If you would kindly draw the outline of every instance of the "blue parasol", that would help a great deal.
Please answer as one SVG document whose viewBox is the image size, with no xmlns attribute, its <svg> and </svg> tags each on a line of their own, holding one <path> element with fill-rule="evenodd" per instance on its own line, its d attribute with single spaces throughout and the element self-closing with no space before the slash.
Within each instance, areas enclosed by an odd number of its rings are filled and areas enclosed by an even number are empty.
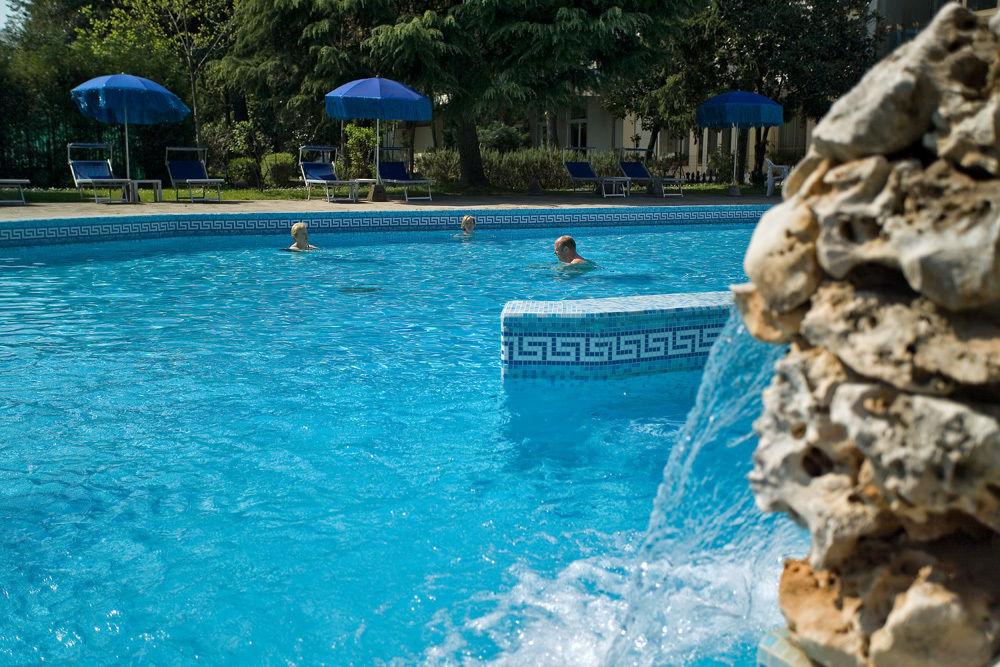
<svg viewBox="0 0 1000 667">
<path fill-rule="evenodd" d="M 71 95 L 82 113 L 86 116 L 107 124 L 124 124 L 126 149 L 126 177 L 130 178 L 128 139 L 128 124 L 155 124 L 181 121 L 190 113 L 190 109 L 174 94 L 159 84 L 147 79 L 122 73 L 94 78 L 72 89 Z"/>
<path fill-rule="evenodd" d="M 733 91 L 718 95 L 706 101 L 697 108 L 697 122 L 700 127 L 711 128 L 742 128 L 778 126 L 783 124 L 783 109 L 780 104 L 762 95 L 741 91 Z"/>
<path fill-rule="evenodd" d="M 379 174 L 379 162 L 380 120 L 426 121 L 431 119 L 431 102 L 427 97 L 399 82 L 379 77 L 350 81 L 325 95 L 326 112 L 330 117 L 341 120 L 356 119 L 375 119 L 377 140 L 375 178 L 381 180 Z"/>
<path fill-rule="evenodd" d="M 718 129 L 725 128 L 745 128 L 778 126 L 783 124 L 783 107 L 769 98 L 755 93 L 740 91 L 731 91 L 715 96 L 698 106 L 696 114 L 699 127 Z M 729 194 L 737 194 L 736 187 L 737 158 L 734 154 L 733 167 L 733 186 Z"/>
</svg>

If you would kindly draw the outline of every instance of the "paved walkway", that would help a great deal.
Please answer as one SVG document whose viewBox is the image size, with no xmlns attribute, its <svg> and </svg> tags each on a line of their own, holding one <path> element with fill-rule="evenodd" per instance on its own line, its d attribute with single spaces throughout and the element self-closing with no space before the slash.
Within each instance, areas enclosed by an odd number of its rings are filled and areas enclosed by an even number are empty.
<svg viewBox="0 0 1000 667">
<path fill-rule="evenodd" d="M 32 203 L 25 206 L 0 206 L 0 222 L 21 220 L 83 217 L 109 217 L 127 215 L 181 214 L 202 213 L 290 213 L 323 211 L 338 212 L 442 210 L 544 208 L 620 207 L 699 205 L 776 204 L 781 200 L 777 197 L 766 198 L 758 196 L 730 197 L 691 193 L 682 198 L 672 197 L 666 198 L 646 196 L 604 199 L 586 194 L 550 196 L 487 196 L 481 197 L 440 195 L 434 201 L 409 202 L 393 201 L 387 202 L 329 203 L 322 200 L 278 200 L 224 201 L 220 203 L 183 203 L 169 202 L 132 205 L 109 205 L 90 202 L 48 203 Z"/>
</svg>

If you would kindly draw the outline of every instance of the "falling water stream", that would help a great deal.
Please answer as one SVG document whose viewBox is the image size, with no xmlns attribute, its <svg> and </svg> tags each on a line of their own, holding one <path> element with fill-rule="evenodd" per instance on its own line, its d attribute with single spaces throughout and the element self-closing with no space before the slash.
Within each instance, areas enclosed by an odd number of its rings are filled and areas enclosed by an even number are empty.
<svg viewBox="0 0 1000 667">
<path fill-rule="evenodd" d="M 803 554 L 808 546 L 804 532 L 782 517 L 762 514 L 755 506 L 746 481 L 755 442 L 751 424 L 760 412 L 760 394 L 770 381 L 773 365 L 784 350 L 753 341 L 735 313 L 727 324 L 708 361 L 695 404 L 670 453 L 645 534 L 612 553 L 572 562 L 552 580 L 525 570 L 493 614 L 476 620 L 476 630 L 487 634 L 504 649 L 496 664 L 603 665 L 743 665 L 752 663 L 755 647 L 763 633 L 781 622 L 776 599 L 778 579 L 784 557 Z"/>
</svg>

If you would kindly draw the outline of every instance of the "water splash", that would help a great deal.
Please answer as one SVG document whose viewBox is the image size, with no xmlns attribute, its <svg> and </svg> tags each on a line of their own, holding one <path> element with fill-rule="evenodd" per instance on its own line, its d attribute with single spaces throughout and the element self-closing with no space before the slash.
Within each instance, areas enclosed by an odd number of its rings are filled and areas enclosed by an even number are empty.
<svg viewBox="0 0 1000 667">
<path fill-rule="evenodd" d="M 670 453 L 646 533 L 637 552 L 637 563 L 625 594 L 628 609 L 620 634 L 602 663 L 620 665 L 697 664 L 702 662 L 744 664 L 763 632 L 780 622 L 776 601 L 777 580 L 784 557 L 805 552 L 807 543 L 803 532 L 782 517 L 761 514 L 756 508 L 746 482 L 753 445 L 752 422 L 760 412 L 760 395 L 771 379 L 773 364 L 785 350 L 753 341 L 734 312 L 709 359 L 696 402 Z"/>
<path fill-rule="evenodd" d="M 514 572 L 517 582 L 512 589 L 494 597 L 491 611 L 472 620 L 424 656 L 429 663 L 474 662 L 485 655 L 473 649 L 471 637 L 488 640 L 500 651 L 486 660 L 497 665 L 686 665 L 747 664 L 764 631 L 780 623 L 776 600 L 777 582 L 784 556 L 803 554 L 808 543 L 802 531 L 783 518 L 758 512 L 746 483 L 753 448 L 752 421 L 760 413 L 760 394 L 770 380 L 773 365 L 783 350 L 753 341 L 734 312 L 707 362 L 695 405 L 672 447 L 645 534 L 608 536 L 602 555 L 573 562 L 554 578 L 543 577 L 527 568 Z"/>
</svg>

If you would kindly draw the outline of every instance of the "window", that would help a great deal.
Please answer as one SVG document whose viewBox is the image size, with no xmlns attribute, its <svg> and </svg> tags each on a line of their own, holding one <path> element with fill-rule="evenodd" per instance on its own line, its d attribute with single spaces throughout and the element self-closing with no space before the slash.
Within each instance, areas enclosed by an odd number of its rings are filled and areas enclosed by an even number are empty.
<svg viewBox="0 0 1000 667">
<path fill-rule="evenodd" d="M 587 114 L 585 106 L 574 106 L 570 112 L 569 127 L 570 136 L 569 141 L 570 148 L 581 149 L 585 149 L 588 147 L 587 138 Z"/>
</svg>

